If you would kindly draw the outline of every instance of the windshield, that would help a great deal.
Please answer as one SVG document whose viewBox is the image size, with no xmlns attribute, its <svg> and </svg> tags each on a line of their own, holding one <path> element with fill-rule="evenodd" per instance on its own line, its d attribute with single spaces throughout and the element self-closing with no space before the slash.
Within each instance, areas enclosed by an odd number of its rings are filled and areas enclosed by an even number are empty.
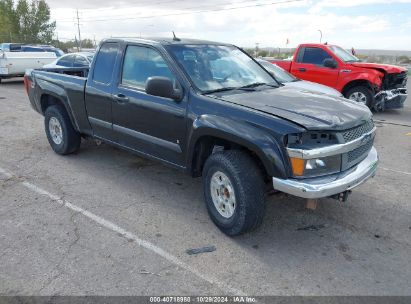
<svg viewBox="0 0 411 304">
<path fill-rule="evenodd" d="M 204 92 L 220 91 L 256 85 L 278 85 L 269 73 L 263 69 L 239 49 L 233 46 L 203 45 L 170 45 L 165 46 L 181 66 L 197 88 Z"/>
<path fill-rule="evenodd" d="M 359 62 L 360 60 L 356 57 L 347 51 L 340 47 L 336 46 L 329 46 L 329 49 L 340 59 L 345 62 Z"/>
<path fill-rule="evenodd" d="M 275 78 L 282 83 L 286 83 L 291 82 L 298 80 L 298 79 L 284 70 L 280 67 L 265 60 L 258 60 L 258 61 L 268 72 L 272 73 Z"/>
</svg>

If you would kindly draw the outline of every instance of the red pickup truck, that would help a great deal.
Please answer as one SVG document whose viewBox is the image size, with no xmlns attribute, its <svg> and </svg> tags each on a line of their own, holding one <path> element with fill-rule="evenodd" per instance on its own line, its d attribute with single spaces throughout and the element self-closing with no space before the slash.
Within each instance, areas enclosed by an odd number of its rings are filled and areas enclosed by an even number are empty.
<svg viewBox="0 0 411 304">
<path fill-rule="evenodd" d="M 407 81 L 407 69 L 402 67 L 384 64 L 364 63 L 349 52 L 340 47 L 335 45 L 319 44 L 302 44 L 297 48 L 291 61 L 282 60 L 268 60 L 286 70 L 298 78 L 309 81 L 315 82 L 329 86 L 338 90 L 347 98 L 361 102 L 373 109 L 378 110 L 402 108 L 407 97 L 406 83 Z"/>
</svg>

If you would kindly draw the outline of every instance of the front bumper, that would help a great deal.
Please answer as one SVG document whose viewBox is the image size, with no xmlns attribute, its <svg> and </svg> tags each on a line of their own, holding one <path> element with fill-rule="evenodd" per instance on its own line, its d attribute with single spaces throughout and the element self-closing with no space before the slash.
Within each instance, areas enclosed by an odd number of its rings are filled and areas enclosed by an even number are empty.
<svg viewBox="0 0 411 304">
<path fill-rule="evenodd" d="M 378 160 L 378 155 L 376 149 L 373 147 L 370 151 L 366 159 L 359 163 L 355 168 L 342 173 L 324 177 L 307 179 L 286 179 L 286 180 L 273 177 L 273 185 L 274 189 L 285 193 L 304 198 L 312 199 L 328 197 L 353 189 L 363 183 L 370 178 L 374 176 L 377 168 Z"/>
<path fill-rule="evenodd" d="M 376 110 L 392 109 L 396 109 L 403 108 L 404 106 L 405 101 L 407 98 L 407 89 L 405 88 L 397 88 L 397 89 L 381 91 L 375 95 L 375 104 Z"/>
</svg>

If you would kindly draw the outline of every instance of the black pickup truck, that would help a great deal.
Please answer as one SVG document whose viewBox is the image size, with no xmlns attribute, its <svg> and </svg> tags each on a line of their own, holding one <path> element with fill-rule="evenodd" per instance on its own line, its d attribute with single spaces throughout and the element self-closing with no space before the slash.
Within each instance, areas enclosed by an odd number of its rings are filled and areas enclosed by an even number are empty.
<svg viewBox="0 0 411 304">
<path fill-rule="evenodd" d="M 242 50 L 232 45 L 213 42 L 175 39 L 107 39 L 100 44 L 90 69 L 33 70 L 25 75 L 25 84 L 32 107 L 45 117 L 45 130 L 49 143 L 55 152 L 63 155 L 75 152 L 79 149 L 81 138 L 94 138 L 182 170 L 195 177 L 202 176 L 205 200 L 210 217 L 223 232 L 229 235 L 238 235 L 258 227 L 264 216 L 266 192 L 274 190 L 309 199 L 328 197 L 345 199 L 350 190 L 375 175 L 378 159 L 377 152 L 373 146 L 375 131 L 371 113 L 367 107 L 350 100 L 284 86 Z"/>
</svg>

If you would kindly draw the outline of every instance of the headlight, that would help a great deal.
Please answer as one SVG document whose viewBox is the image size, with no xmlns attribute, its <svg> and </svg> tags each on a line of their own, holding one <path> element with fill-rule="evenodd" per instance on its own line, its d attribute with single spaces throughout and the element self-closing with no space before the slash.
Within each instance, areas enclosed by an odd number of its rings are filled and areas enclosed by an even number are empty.
<svg viewBox="0 0 411 304">
<path fill-rule="evenodd" d="M 316 177 L 340 172 L 341 168 L 341 155 L 330 156 L 326 157 L 309 159 L 291 158 L 290 159 L 292 167 L 293 175 L 296 177 Z"/>
</svg>

